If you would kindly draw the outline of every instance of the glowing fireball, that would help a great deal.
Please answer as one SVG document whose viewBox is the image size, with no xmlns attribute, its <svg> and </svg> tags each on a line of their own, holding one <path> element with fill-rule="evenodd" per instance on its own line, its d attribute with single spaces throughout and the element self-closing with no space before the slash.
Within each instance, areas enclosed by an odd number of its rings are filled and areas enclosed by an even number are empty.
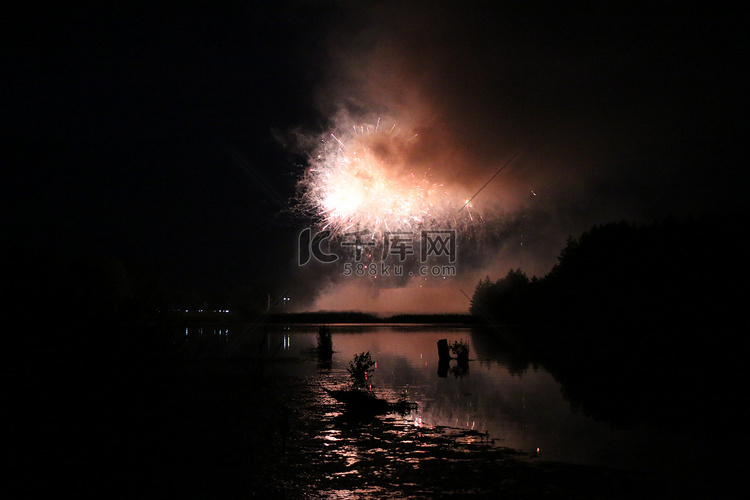
<svg viewBox="0 0 750 500">
<path fill-rule="evenodd" d="M 352 126 L 349 132 L 328 135 L 322 139 L 310 159 L 310 165 L 298 184 L 303 210 L 318 220 L 321 227 L 340 234 L 353 229 L 371 231 L 373 235 L 390 231 L 411 231 L 438 226 L 454 227 L 461 218 L 471 217 L 470 213 L 457 214 L 464 201 L 451 195 L 443 184 L 434 180 L 429 166 L 415 159 L 420 147 L 418 134 L 403 134 L 393 126 L 387 131 L 381 130 L 379 121 L 375 126 L 366 125 Z"/>
</svg>

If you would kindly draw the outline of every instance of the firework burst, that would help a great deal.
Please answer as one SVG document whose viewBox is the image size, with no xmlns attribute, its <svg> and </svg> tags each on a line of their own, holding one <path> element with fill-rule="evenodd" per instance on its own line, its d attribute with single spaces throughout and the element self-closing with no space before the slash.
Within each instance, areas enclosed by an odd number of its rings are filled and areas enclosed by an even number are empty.
<svg viewBox="0 0 750 500">
<path fill-rule="evenodd" d="M 301 210 L 316 220 L 320 229 L 327 229 L 340 236 L 348 231 L 370 231 L 374 238 L 386 232 L 417 231 L 421 229 L 454 228 L 470 222 L 475 218 L 470 210 L 458 210 L 465 205 L 465 200 L 453 193 L 433 175 L 429 162 L 424 162 L 419 134 L 405 134 L 394 125 L 384 128 L 379 120 L 373 125 L 352 125 L 346 130 L 323 137 L 311 155 L 309 165 L 298 184 L 298 190 Z"/>
</svg>

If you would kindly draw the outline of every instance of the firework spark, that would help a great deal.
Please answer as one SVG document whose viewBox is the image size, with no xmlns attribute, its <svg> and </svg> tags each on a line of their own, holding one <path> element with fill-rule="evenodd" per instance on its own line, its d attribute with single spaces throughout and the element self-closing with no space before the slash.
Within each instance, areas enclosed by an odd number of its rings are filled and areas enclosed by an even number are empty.
<svg viewBox="0 0 750 500">
<path fill-rule="evenodd" d="M 321 229 L 330 229 L 336 236 L 352 230 L 370 231 L 374 237 L 387 232 L 416 231 L 427 228 L 455 228 L 473 220 L 469 209 L 460 214 L 458 208 L 468 207 L 465 199 L 450 191 L 433 173 L 430 167 L 417 159 L 420 146 L 419 135 L 414 133 L 404 134 L 394 125 L 387 127 L 379 119 L 375 125 L 354 124 L 343 133 L 324 136 L 311 156 L 309 167 L 297 184 L 302 210 L 316 219 Z"/>
</svg>

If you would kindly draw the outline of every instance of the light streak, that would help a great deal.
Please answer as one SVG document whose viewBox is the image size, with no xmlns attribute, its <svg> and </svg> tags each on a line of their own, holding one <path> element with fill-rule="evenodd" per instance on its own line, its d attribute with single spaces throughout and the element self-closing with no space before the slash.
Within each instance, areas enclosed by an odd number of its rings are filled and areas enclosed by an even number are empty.
<svg viewBox="0 0 750 500">
<path fill-rule="evenodd" d="M 469 206 L 469 203 L 489 185 L 491 181 L 511 163 L 520 152 L 519 150 L 497 170 L 479 190 L 472 196 L 466 201 L 464 205 L 460 207 L 458 211 L 461 212 L 465 207 Z"/>
</svg>

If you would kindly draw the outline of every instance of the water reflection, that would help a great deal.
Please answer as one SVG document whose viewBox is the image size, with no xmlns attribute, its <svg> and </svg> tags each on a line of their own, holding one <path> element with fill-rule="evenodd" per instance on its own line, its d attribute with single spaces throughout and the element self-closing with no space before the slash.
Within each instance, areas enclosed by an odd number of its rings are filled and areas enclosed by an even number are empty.
<svg viewBox="0 0 750 500">
<path fill-rule="evenodd" d="M 333 494 L 384 496 L 383 485 L 391 481 L 413 484 L 413 494 L 424 481 L 403 467 L 432 474 L 445 473 L 432 462 L 445 455 L 458 461 L 468 453 L 477 453 L 491 461 L 504 462 L 511 448 L 528 456 L 573 463 L 665 471 L 669 474 L 682 474 L 684 464 L 704 452 L 691 436 L 706 430 L 665 431 L 648 425 L 614 426 L 605 418 L 593 419 L 587 396 L 603 404 L 633 395 L 632 389 L 612 398 L 600 397 L 608 382 L 602 379 L 580 382 L 597 376 L 590 363 L 579 363 L 574 371 L 553 365 L 551 371 L 531 360 L 535 358 L 520 345 L 466 329 L 339 326 L 330 326 L 330 348 L 325 348 L 319 327 L 267 327 L 247 334 L 237 352 L 249 358 L 266 362 L 273 377 L 303 381 L 308 400 L 297 403 L 298 413 L 296 437 L 300 451 L 318 475 L 323 470 L 327 479 L 306 476 L 303 469 L 296 472 Z M 393 402 L 405 395 L 419 407 L 405 415 L 389 414 L 366 419 L 350 419 L 341 405 L 324 391 L 348 385 L 347 365 L 354 354 L 368 351 L 379 365 L 371 381 L 379 396 Z M 441 360 L 436 345 L 441 338 L 451 342 L 466 338 L 470 349 L 467 363 L 459 363 L 457 359 Z M 244 333 L 230 331 L 224 333 L 230 340 Z M 195 330 L 195 336 L 205 335 L 205 331 Z"/>
<path fill-rule="evenodd" d="M 321 369 L 327 370 L 331 368 L 332 364 L 333 348 L 332 333 L 330 329 L 326 324 L 319 327 L 317 335 L 317 344 L 315 350 L 318 362 L 318 367 Z"/>
<path fill-rule="evenodd" d="M 462 340 L 449 344 L 448 339 L 439 339 L 437 343 L 438 361 L 438 377 L 445 378 L 450 374 L 455 378 L 463 377 L 469 374 L 469 345 Z"/>
<path fill-rule="evenodd" d="M 317 403 L 309 405 L 299 437 L 303 441 L 311 437 L 321 443 L 321 447 L 302 445 L 301 462 L 308 465 L 293 472 L 301 474 L 303 483 L 316 485 L 314 497 L 335 498 L 366 497 L 389 498 L 433 497 L 459 491 L 468 486 L 462 481 L 472 481 L 478 473 L 472 461 L 467 459 L 473 454 L 491 464 L 507 459 L 513 452 L 503 448 L 496 447 L 478 433 L 449 427 L 433 427 L 422 425 L 418 415 L 380 415 L 364 421 L 350 419 L 334 399 L 328 397 L 325 388 L 339 386 L 342 374 L 335 369 L 315 382 L 310 381 L 306 391 Z M 472 483 L 472 487 L 488 484 L 486 479 Z M 383 392 L 393 396 L 393 390 L 384 387 Z"/>
<path fill-rule="evenodd" d="M 438 377 L 445 378 L 450 374 L 453 378 L 461 378 L 467 376 L 469 373 L 469 365 L 468 361 L 463 362 L 447 360 L 438 360 Z"/>
</svg>

